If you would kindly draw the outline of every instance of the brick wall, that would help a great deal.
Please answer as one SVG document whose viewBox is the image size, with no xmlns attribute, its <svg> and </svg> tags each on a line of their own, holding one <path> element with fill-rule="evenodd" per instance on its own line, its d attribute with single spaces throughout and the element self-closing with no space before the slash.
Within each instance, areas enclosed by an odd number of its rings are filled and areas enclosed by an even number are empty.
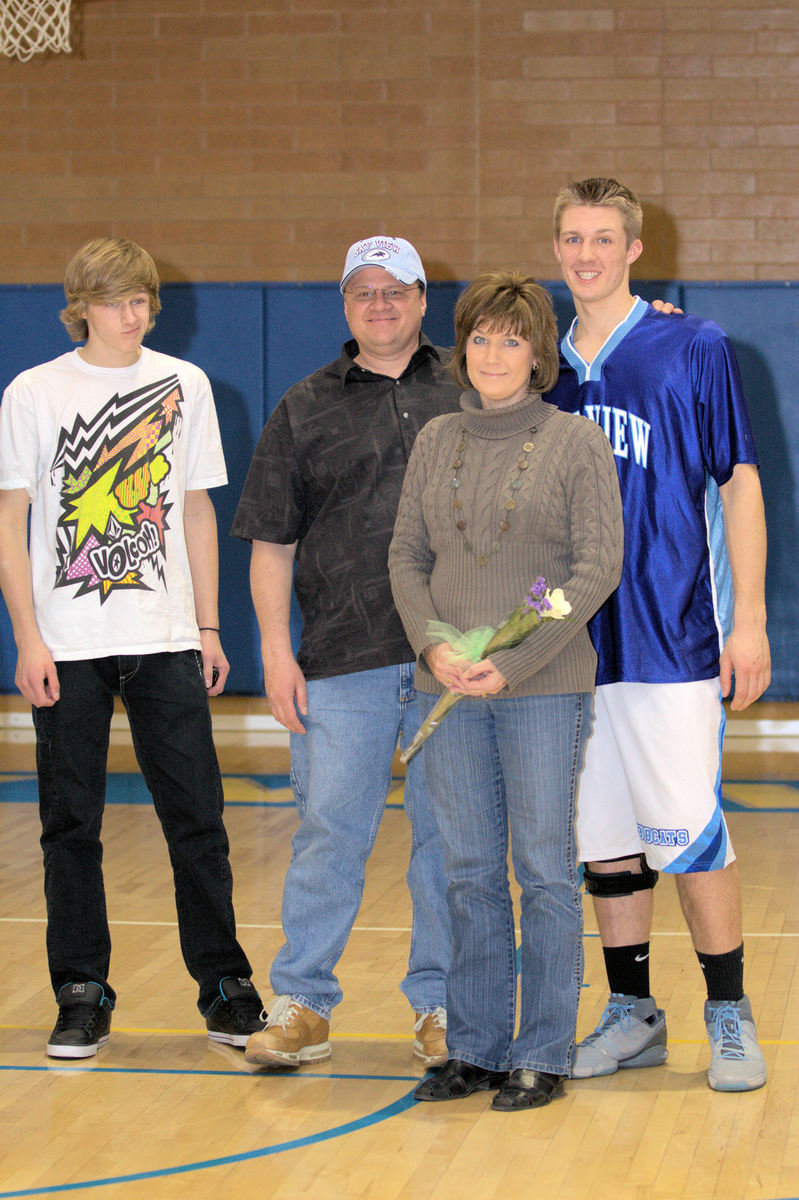
<svg viewBox="0 0 799 1200">
<path fill-rule="evenodd" d="M 557 274 L 549 243 L 553 192 L 570 178 L 613 173 L 640 192 L 647 216 L 641 275 L 697 281 L 799 278 L 799 5 L 749 0 L 620 0 L 553 4 L 552 0 L 73 0 L 74 53 L 0 62 L 0 283 L 57 281 L 79 240 L 100 231 L 139 239 L 155 254 L 166 280 L 304 280 L 337 279 L 347 244 L 372 231 L 402 234 L 417 243 L 433 279 L 465 279 L 487 266 L 523 265 L 544 278 Z"/>
</svg>

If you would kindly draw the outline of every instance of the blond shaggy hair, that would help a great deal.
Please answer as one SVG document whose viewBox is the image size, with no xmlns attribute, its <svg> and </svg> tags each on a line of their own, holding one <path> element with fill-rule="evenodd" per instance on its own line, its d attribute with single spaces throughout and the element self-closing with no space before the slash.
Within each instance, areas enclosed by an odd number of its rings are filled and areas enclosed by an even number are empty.
<svg viewBox="0 0 799 1200">
<path fill-rule="evenodd" d="M 85 317 L 86 306 L 91 303 L 99 304 L 116 302 L 141 291 L 148 293 L 150 308 L 150 317 L 147 332 L 151 330 L 161 309 L 158 272 L 152 257 L 133 241 L 105 236 L 90 239 L 80 247 L 68 264 L 65 276 L 64 288 L 67 304 L 59 315 L 73 341 L 82 341 L 88 337 L 88 327 Z"/>
</svg>

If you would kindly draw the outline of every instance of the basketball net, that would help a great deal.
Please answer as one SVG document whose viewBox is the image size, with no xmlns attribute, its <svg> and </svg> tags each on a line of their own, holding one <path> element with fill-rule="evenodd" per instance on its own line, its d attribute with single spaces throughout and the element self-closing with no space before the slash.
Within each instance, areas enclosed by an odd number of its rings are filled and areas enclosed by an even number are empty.
<svg viewBox="0 0 799 1200">
<path fill-rule="evenodd" d="M 71 48 L 69 42 L 69 22 L 70 0 L 0 0 L 0 53 L 26 61 L 30 60 L 34 54 L 49 51 L 70 53 Z"/>
</svg>

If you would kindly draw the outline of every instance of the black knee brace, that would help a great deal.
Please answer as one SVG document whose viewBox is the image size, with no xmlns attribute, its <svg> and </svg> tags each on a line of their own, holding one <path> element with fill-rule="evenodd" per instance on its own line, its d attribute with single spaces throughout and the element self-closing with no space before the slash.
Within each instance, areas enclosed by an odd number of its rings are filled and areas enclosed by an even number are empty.
<svg viewBox="0 0 799 1200">
<path fill-rule="evenodd" d="M 625 858 L 640 859 L 641 865 L 641 874 L 630 871 L 621 871 L 605 873 L 593 872 L 587 864 L 583 865 L 585 889 L 587 893 L 593 896 L 609 898 L 627 896 L 639 891 L 653 889 L 658 879 L 658 872 L 651 869 L 648 865 L 644 854 L 624 856 Z"/>
</svg>

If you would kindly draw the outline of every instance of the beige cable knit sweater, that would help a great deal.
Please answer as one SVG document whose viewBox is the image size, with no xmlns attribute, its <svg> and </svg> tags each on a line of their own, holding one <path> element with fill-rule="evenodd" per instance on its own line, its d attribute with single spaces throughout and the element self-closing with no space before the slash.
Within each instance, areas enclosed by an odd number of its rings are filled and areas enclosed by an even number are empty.
<svg viewBox="0 0 799 1200">
<path fill-rule="evenodd" d="M 561 412 L 534 393 L 509 408 L 484 410 L 476 392 L 468 391 L 461 398 L 462 413 L 436 417 L 419 433 L 408 466 L 389 555 L 392 590 L 410 642 L 418 657 L 431 640 L 426 633 L 428 619 L 447 621 L 462 631 L 482 625 L 496 626 L 520 603 L 532 583 L 542 574 L 550 587 L 562 587 L 572 609 L 570 620 L 547 621 L 517 648 L 493 653 L 491 660 L 508 681 L 508 696 L 593 691 L 597 661 L 585 624 L 619 582 L 623 552 L 622 512 L 616 469 L 610 444 L 600 428 L 585 417 Z M 440 693 L 444 690 L 421 659 L 417 666 L 416 687 L 423 692 Z M 522 481 L 496 552 L 488 553 L 497 537 L 512 479 Z M 456 446 L 465 442 L 457 475 L 462 508 L 456 515 L 452 506 Z M 488 556 L 484 566 L 466 546 L 466 537 L 477 552 Z M 528 469 L 518 473 L 519 457 L 528 457 Z M 456 519 L 466 520 L 466 531 L 456 529 Z M 524 442 L 532 442 L 535 449 L 524 455 Z"/>
</svg>

